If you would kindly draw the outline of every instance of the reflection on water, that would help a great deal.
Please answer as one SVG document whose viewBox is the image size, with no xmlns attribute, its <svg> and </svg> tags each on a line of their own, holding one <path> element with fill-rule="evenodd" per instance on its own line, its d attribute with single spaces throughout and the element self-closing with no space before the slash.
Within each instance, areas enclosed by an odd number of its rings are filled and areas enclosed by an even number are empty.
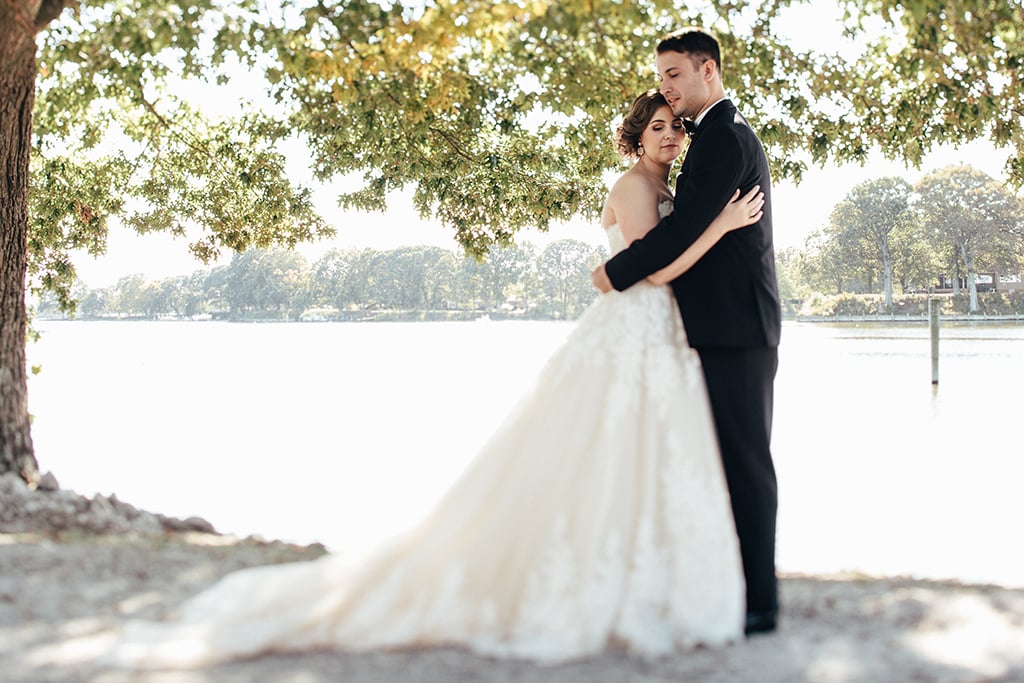
<svg viewBox="0 0 1024 683">
<path fill-rule="evenodd" d="M 1024 572 L 1012 529 L 1024 511 L 1018 492 L 1024 476 L 1020 455 L 1020 381 L 1024 375 L 1024 326 L 944 326 L 940 335 L 939 385 L 932 386 L 928 326 L 827 326 L 804 324 L 788 326 L 780 354 L 774 446 L 780 481 L 780 566 L 804 572 L 848 568 L 874 573 L 908 573 L 1024 584 Z"/>
<path fill-rule="evenodd" d="M 487 323 L 284 324 L 42 322 L 43 340 L 29 349 L 31 363 L 43 363 L 44 373 L 29 380 L 34 433 L 41 468 L 54 471 L 63 485 L 86 494 L 112 492 L 134 504 L 175 515 L 203 515 L 224 531 L 304 541 L 320 540 L 335 548 L 364 545 L 401 528 L 440 494 L 531 381 L 544 360 L 572 328 L 570 323 L 491 322 Z M 1024 585 L 1024 569 L 1017 557 L 1017 525 L 1024 516 L 1024 468 L 1020 455 L 1021 380 L 1024 369 L 1024 326 L 948 325 L 941 330 L 939 387 L 932 387 L 927 326 L 786 324 L 780 355 L 773 443 L 780 483 L 779 564 L 784 571 L 857 571 L 946 577 Z"/>
</svg>

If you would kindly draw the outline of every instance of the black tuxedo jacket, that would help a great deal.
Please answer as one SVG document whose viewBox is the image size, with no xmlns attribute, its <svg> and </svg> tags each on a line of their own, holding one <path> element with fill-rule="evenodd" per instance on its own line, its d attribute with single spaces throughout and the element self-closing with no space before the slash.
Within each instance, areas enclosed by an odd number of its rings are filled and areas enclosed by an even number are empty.
<svg viewBox="0 0 1024 683">
<path fill-rule="evenodd" d="M 738 187 L 744 194 L 757 184 L 765 194 L 764 215 L 757 224 L 728 233 L 687 272 L 671 282 L 691 347 L 773 347 L 779 344 L 781 313 L 776 280 L 772 231 L 771 183 L 767 158 L 757 136 L 730 100 L 723 100 L 711 108 L 693 136 L 676 183 L 674 211 L 640 239 L 608 261 L 605 269 L 615 289 L 621 291 L 669 264 L 692 244 L 724 207 Z"/>
</svg>

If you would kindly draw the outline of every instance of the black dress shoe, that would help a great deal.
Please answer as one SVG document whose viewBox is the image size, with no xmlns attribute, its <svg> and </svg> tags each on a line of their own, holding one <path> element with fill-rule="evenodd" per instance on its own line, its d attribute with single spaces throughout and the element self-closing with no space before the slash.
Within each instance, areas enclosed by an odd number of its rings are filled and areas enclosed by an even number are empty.
<svg viewBox="0 0 1024 683">
<path fill-rule="evenodd" d="M 774 632 L 776 629 L 778 612 L 774 611 L 756 612 L 748 612 L 746 615 L 744 633 L 748 636 L 753 634 Z"/>
</svg>

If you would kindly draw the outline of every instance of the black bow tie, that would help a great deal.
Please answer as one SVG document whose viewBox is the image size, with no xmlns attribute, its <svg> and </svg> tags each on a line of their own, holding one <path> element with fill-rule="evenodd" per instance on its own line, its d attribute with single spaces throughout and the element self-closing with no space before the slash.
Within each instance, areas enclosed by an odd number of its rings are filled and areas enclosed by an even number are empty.
<svg viewBox="0 0 1024 683">
<path fill-rule="evenodd" d="M 697 124 L 692 121 L 687 119 L 683 119 L 684 128 L 688 136 L 692 137 L 697 132 L 698 128 Z"/>
</svg>

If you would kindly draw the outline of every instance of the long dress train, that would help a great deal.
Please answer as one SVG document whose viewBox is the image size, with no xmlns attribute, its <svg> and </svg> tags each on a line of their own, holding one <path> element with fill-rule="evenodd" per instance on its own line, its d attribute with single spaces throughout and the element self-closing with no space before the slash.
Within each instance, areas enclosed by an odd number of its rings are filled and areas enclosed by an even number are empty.
<svg viewBox="0 0 1024 683">
<path fill-rule="evenodd" d="M 642 284 L 597 298 L 543 369 L 538 380 L 431 513 L 408 532 L 360 559 L 329 555 L 315 561 L 254 568 L 233 573 L 184 604 L 177 619 L 169 622 L 130 622 L 105 661 L 124 667 L 194 667 L 262 653 L 332 648 L 346 650 L 455 645 L 488 655 L 555 663 L 618 647 L 649 658 L 700 645 L 718 646 L 735 640 L 742 634 L 744 583 L 734 527 L 698 355 L 686 345 L 685 332 L 669 288 Z M 614 225 L 607 230 L 613 252 L 624 247 L 621 232 Z"/>
</svg>

